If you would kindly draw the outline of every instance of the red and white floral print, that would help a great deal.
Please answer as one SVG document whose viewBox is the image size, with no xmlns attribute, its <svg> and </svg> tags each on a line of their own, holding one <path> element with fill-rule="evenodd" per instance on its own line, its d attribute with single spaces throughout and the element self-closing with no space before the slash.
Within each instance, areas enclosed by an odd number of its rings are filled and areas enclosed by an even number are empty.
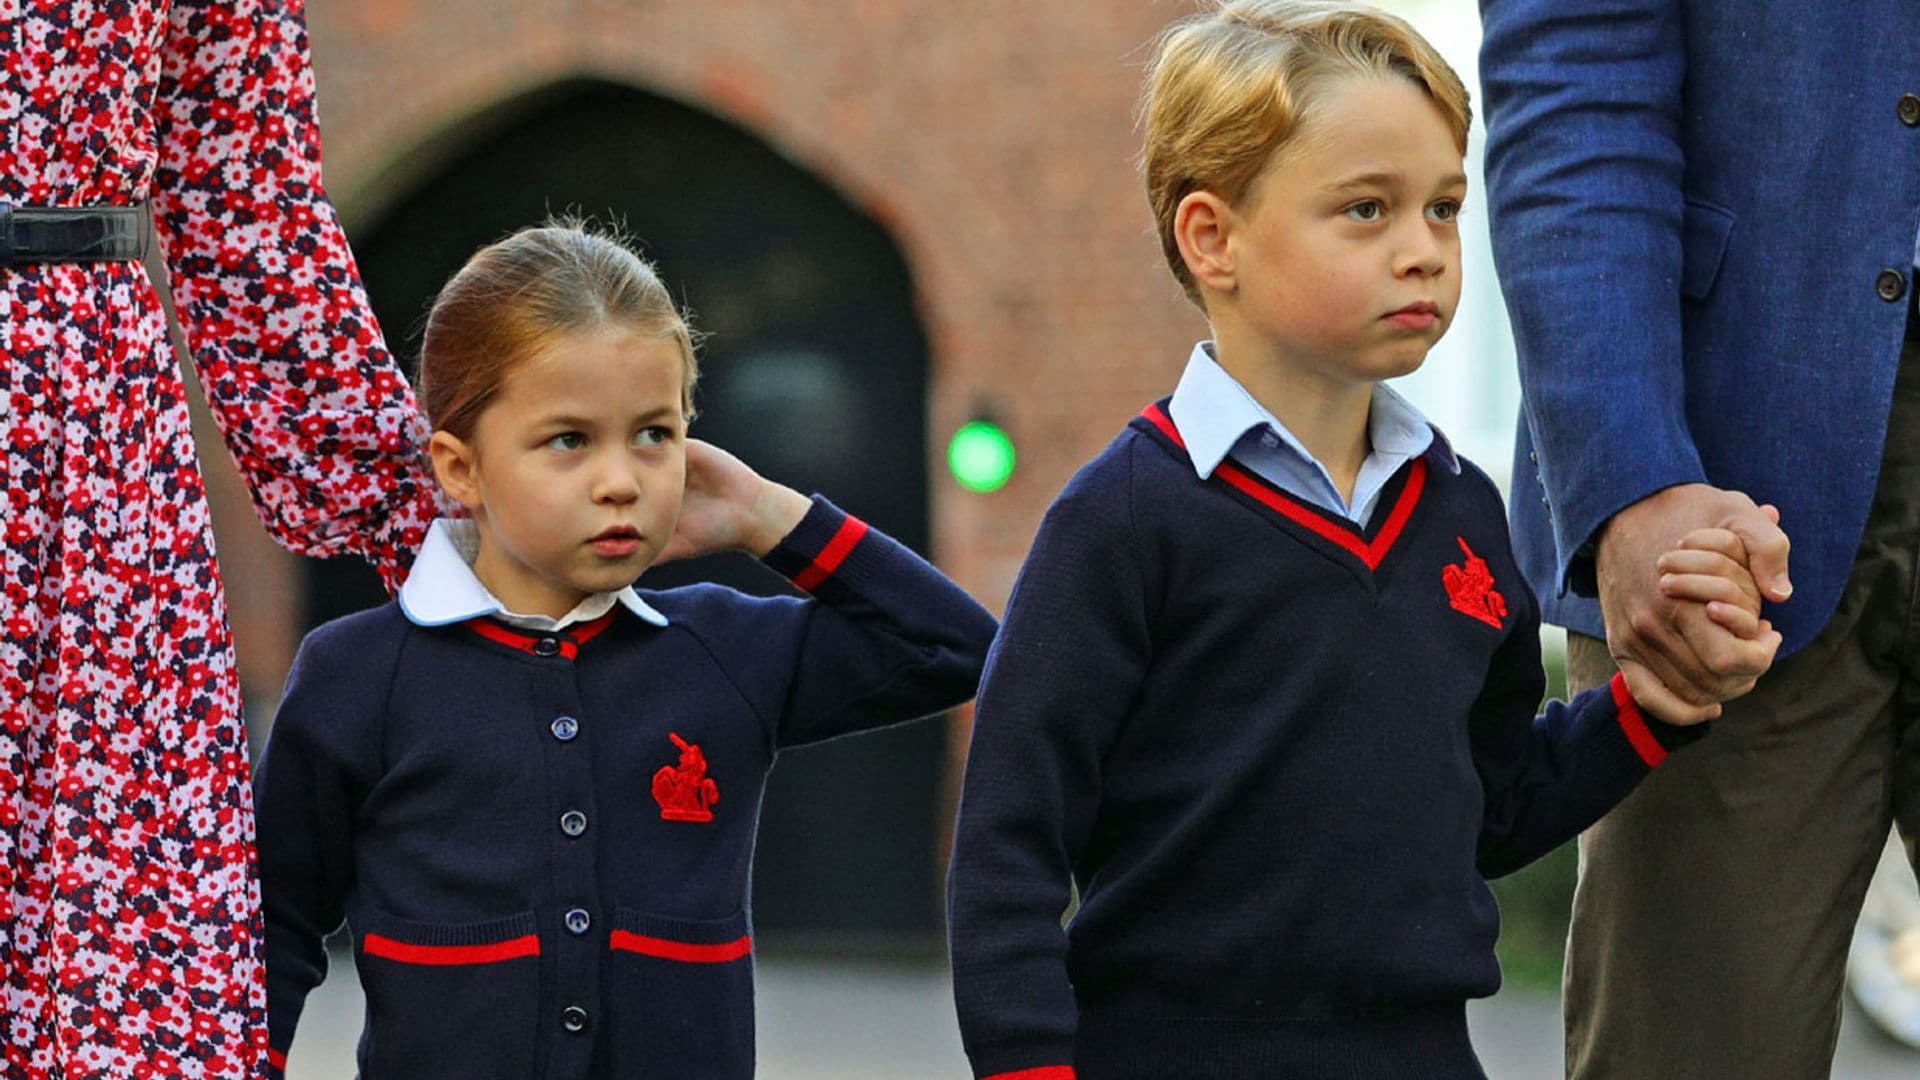
<svg viewBox="0 0 1920 1080">
<path fill-rule="evenodd" d="M 0 802 L 0 1073 L 10 1078 L 259 1077 L 267 1070 L 248 759 L 221 588 L 180 378 L 157 297 L 138 264 L 0 267 Z M 287 547 L 314 554 L 363 553 L 396 585 L 435 510 L 422 456 L 423 424 L 371 317 L 338 221 L 322 193 L 306 32 L 298 0 L 0 0 L 0 198 L 19 205 L 151 204 L 179 311 L 209 402 L 268 528 Z"/>
</svg>

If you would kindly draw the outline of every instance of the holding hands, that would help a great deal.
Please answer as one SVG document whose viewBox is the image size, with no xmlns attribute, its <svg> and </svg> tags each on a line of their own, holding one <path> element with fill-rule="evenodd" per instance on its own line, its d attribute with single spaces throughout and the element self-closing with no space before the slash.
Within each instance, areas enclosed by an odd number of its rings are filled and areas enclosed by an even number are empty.
<svg viewBox="0 0 1920 1080">
<path fill-rule="evenodd" d="M 1745 495 L 1699 483 L 1670 487 L 1619 512 L 1601 532 L 1596 563 L 1599 591 L 1610 651 L 1637 702 L 1660 719 L 1675 724 L 1696 724 L 1720 715 L 1720 703 L 1746 694 L 1771 664 L 1782 637 L 1759 613 L 1762 600 L 1783 601 L 1792 593 L 1787 571 L 1789 544 L 1774 507 L 1757 505 Z"/>
</svg>

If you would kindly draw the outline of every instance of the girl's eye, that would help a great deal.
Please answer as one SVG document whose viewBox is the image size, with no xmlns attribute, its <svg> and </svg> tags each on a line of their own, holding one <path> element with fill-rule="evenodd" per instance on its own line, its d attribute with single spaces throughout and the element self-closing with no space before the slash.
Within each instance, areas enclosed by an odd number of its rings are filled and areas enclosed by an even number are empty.
<svg viewBox="0 0 1920 1080">
<path fill-rule="evenodd" d="M 636 445 L 647 447 L 663 445 L 671 441 L 672 437 L 671 430 L 663 426 L 651 426 L 640 430 L 634 437 Z"/>
<path fill-rule="evenodd" d="M 1456 221 L 1461 211 L 1461 204 L 1454 200 L 1443 200 L 1430 207 L 1428 213 L 1435 221 L 1443 223 L 1452 223 Z"/>
<path fill-rule="evenodd" d="M 555 450 L 568 451 L 582 449 L 586 444 L 585 436 L 578 432 L 564 432 L 551 437 L 547 442 L 547 446 Z"/>
<path fill-rule="evenodd" d="M 1381 219 L 1384 213 L 1384 205 L 1377 200 L 1366 200 L 1347 207 L 1343 212 L 1351 219 L 1362 222 L 1373 222 Z"/>
</svg>

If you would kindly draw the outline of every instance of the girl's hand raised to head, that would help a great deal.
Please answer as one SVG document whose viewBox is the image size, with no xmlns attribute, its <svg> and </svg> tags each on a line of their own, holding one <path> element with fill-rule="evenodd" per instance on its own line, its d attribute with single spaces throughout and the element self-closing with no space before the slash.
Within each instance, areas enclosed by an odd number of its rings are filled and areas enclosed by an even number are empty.
<svg viewBox="0 0 1920 1080">
<path fill-rule="evenodd" d="M 765 479 L 734 455 L 700 439 L 686 439 L 686 486 L 675 531 L 656 563 L 732 550 L 744 550 L 758 557 L 766 554 L 802 520 L 811 504 L 809 499 L 790 488 Z"/>
</svg>

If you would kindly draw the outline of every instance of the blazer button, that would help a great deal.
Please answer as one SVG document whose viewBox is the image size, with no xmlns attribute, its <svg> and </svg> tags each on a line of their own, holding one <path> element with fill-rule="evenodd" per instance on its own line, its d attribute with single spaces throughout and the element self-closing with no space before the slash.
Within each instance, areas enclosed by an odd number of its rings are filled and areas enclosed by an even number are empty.
<svg viewBox="0 0 1920 1080">
<path fill-rule="evenodd" d="M 1897 112 L 1902 123 L 1910 127 L 1920 126 L 1920 96 L 1909 93 L 1901 96 L 1897 104 Z"/>
<path fill-rule="evenodd" d="M 563 1009 L 561 1015 L 561 1025 L 566 1032 L 576 1034 L 584 1032 L 590 1023 L 587 1011 L 578 1005 L 571 1005 Z"/>
<path fill-rule="evenodd" d="M 591 916 L 585 909 L 575 908 L 567 911 L 564 917 L 566 927 L 569 932 L 577 936 L 587 933 L 591 926 Z"/>
<path fill-rule="evenodd" d="M 577 736 L 579 728 L 578 720 L 569 716 L 561 716 L 552 721 L 550 728 L 552 735 L 558 740 L 564 742 L 570 741 Z"/>
<path fill-rule="evenodd" d="M 534 641 L 533 650 L 539 656 L 550 657 L 560 653 L 560 643 L 558 639 L 550 636 L 544 636 Z"/>
<path fill-rule="evenodd" d="M 585 814 L 576 810 L 571 810 L 564 813 L 559 820 L 559 824 L 562 831 L 567 837 L 578 837 L 586 831 L 588 822 Z"/>
<path fill-rule="evenodd" d="M 1907 284 L 1905 275 L 1897 270 L 1889 268 L 1881 271 L 1876 277 L 1875 286 L 1877 295 L 1883 300 L 1891 303 L 1899 300 L 1905 295 Z"/>
</svg>

